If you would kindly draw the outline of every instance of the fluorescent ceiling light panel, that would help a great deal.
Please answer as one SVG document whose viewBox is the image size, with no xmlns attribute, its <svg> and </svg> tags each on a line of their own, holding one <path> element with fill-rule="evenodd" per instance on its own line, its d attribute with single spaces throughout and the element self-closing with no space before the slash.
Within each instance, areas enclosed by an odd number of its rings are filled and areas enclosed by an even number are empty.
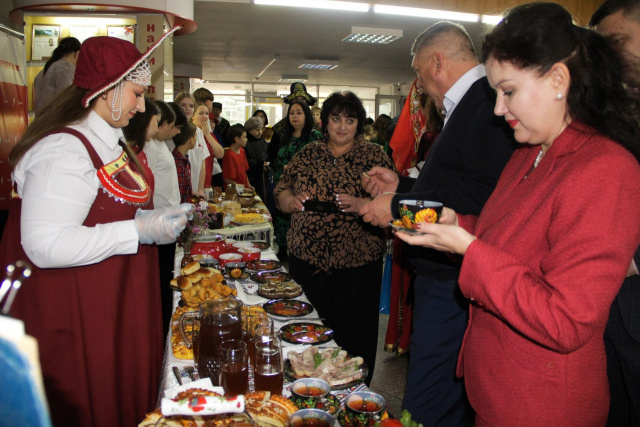
<svg viewBox="0 0 640 427">
<path fill-rule="evenodd" d="M 308 59 L 304 59 L 304 61 L 299 67 L 300 69 L 319 70 L 330 70 L 334 69 L 338 67 L 338 60 L 330 60 Z"/>
<path fill-rule="evenodd" d="M 300 7 L 313 8 L 334 10 L 343 11 L 368 12 L 370 6 L 366 3 L 361 3 L 326 0 L 253 0 L 254 4 L 259 5 L 268 5 L 281 6 Z"/>
<path fill-rule="evenodd" d="M 468 22 L 478 22 L 479 15 L 475 14 L 429 9 L 405 7 L 382 5 L 374 5 L 374 13 L 389 14 L 406 16 L 431 18 L 441 20 L 448 20 Z"/>
<path fill-rule="evenodd" d="M 380 28 L 352 26 L 345 36 L 342 40 L 344 42 L 369 43 L 370 44 L 388 44 L 404 36 L 402 30 Z"/>
<path fill-rule="evenodd" d="M 280 82 L 292 83 L 299 82 L 304 82 L 308 81 L 308 75 L 306 74 L 282 74 L 281 77 Z"/>
<path fill-rule="evenodd" d="M 492 25 L 494 26 L 498 24 L 503 18 L 503 16 L 499 15 L 482 15 L 480 18 L 480 22 L 487 25 Z"/>
</svg>

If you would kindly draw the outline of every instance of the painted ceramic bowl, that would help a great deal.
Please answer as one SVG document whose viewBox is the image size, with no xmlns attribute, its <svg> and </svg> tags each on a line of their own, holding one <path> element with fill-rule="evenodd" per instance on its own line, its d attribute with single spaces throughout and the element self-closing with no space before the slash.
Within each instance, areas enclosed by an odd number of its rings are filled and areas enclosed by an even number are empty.
<svg viewBox="0 0 640 427">
<path fill-rule="evenodd" d="M 345 414 L 349 419 L 352 425 L 356 427 L 369 427 L 380 421 L 383 413 L 386 407 L 386 401 L 382 396 L 376 393 L 365 391 L 357 391 L 348 395 L 345 401 Z"/>
<path fill-rule="evenodd" d="M 289 421 L 289 425 L 292 427 L 331 427 L 334 423 L 334 419 L 332 415 L 322 410 L 308 408 L 310 409 L 301 409 L 290 416 Z"/>
<path fill-rule="evenodd" d="M 405 199 L 399 201 L 399 209 L 400 219 L 404 228 L 411 229 L 413 224 L 420 222 L 434 223 L 438 221 L 442 213 L 443 207 L 442 203 L 429 201 L 417 200 L 409 200 Z"/>
<path fill-rule="evenodd" d="M 225 270 L 227 277 L 234 279 L 241 279 L 244 273 L 246 267 L 246 263 L 242 262 L 227 262 L 225 265 Z"/>
</svg>

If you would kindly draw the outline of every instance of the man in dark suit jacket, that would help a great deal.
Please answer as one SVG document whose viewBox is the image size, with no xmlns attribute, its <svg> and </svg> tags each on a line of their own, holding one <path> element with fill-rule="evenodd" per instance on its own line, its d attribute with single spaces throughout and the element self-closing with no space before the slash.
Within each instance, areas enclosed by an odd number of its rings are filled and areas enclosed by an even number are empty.
<svg viewBox="0 0 640 427">
<path fill-rule="evenodd" d="M 609 319 L 604 334 L 609 384 L 611 398 L 607 426 L 640 426 L 640 277 L 637 270 L 640 265 L 640 247 L 635 255 L 624 282 L 611 307 Z M 611 40 L 613 47 L 618 50 L 624 66 L 624 82 L 631 93 L 640 98 L 640 2 L 636 0 L 607 0 L 599 7 L 591 18 L 590 25 L 603 35 Z"/>
<path fill-rule="evenodd" d="M 466 31 L 460 26 L 447 22 L 439 22 L 418 36 L 412 48 L 413 66 L 425 91 L 446 114 L 444 128 L 428 154 L 425 164 L 417 180 L 401 177 L 381 168 L 374 168 L 363 180 L 364 188 L 377 198 L 360 209 L 364 220 L 385 227 L 393 216 L 398 216 L 398 201 L 404 198 L 438 201 L 460 213 L 478 215 L 494 188 L 503 168 L 511 156 L 515 143 L 512 137 L 513 133 L 504 121 L 494 115 L 495 93 L 489 86 L 483 65 L 479 65 L 473 45 Z M 471 425 L 473 418 L 465 395 L 463 382 L 455 377 L 456 362 L 468 319 L 468 301 L 461 295 L 457 282 L 460 267 L 459 262 L 433 250 L 411 246 L 408 254 L 416 269 L 413 327 L 410 348 L 410 363 L 403 407 L 412 413 L 412 418 L 424 425 L 458 426 Z"/>
</svg>

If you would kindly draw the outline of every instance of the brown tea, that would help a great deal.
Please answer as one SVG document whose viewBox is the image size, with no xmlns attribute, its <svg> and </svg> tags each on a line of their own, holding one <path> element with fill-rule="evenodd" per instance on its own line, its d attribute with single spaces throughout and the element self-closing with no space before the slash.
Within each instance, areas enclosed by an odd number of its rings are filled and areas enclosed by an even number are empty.
<svg viewBox="0 0 640 427">
<path fill-rule="evenodd" d="M 257 391 L 269 391 L 273 394 L 282 395 L 283 383 L 283 371 L 276 371 L 276 369 L 268 365 L 259 365 L 261 366 L 256 366 L 254 375 L 255 389 Z"/>
<path fill-rule="evenodd" d="M 367 400 L 361 399 L 352 399 L 347 402 L 347 404 L 351 409 L 362 412 L 378 412 L 382 410 L 382 407 L 375 402 Z"/>
<path fill-rule="evenodd" d="M 324 390 L 318 387 L 310 386 L 305 386 L 303 385 L 298 387 L 294 390 L 298 395 L 312 397 L 323 396 L 327 394 L 327 391 Z"/>
<path fill-rule="evenodd" d="M 330 427 L 331 425 L 327 420 L 313 417 L 308 417 L 304 418 L 298 417 L 292 421 L 291 425 L 294 427 Z"/>
<path fill-rule="evenodd" d="M 248 368 L 246 363 L 226 363 L 222 369 L 221 378 L 221 384 L 225 391 L 225 396 L 232 396 L 243 395 L 248 392 Z"/>
</svg>

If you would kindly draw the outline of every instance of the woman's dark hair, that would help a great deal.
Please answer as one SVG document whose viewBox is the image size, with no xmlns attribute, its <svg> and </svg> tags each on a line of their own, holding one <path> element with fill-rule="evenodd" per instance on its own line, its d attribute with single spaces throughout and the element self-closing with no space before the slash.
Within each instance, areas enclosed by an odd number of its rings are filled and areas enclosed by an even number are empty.
<svg viewBox="0 0 640 427">
<path fill-rule="evenodd" d="M 135 151 L 139 153 L 144 147 L 146 140 L 147 129 L 154 115 L 161 115 L 161 111 L 150 98 L 146 97 L 144 98 L 145 108 L 145 112 L 137 112 L 130 120 L 127 126 L 123 127 L 122 130 L 125 138 L 130 145 L 135 148 Z"/>
<path fill-rule="evenodd" d="M 385 114 L 380 114 L 375 120 L 373 125 L 373 129 L 377 132 L 378 138 L 378 143 L 383 144 L 388 141 L 387 132 L 388 128 L 392 121 L 391 117 Z"/>
<path fill-rule="evenodd" d="M 77 38 L 71 37 L 67 37 L 62 39 L 61 39 L 58 45 L 54 50 L 51 57 L 45 64 L 44 68 L 43 75 L 45 75 L 51 65 L 62 58 L 69 53 L 73 53 L 81 50 L 81 42 Z"/>
<path fill-rule="evenodd" d="M 252 116 L 252 117 L 256 116 L 260 113 L 262 113 L 264 115 L 265 123 L 263 123 L 264 127 L 266 128 L 268 124 L 268 118 L 267 114 L 264 110 L 260 109 L 259 109 L 255 111 L 254 112 Z"/>
<path fill-rule="evenodd" d="M 197 127 L 193 123 L 189 122 L 185 122 L 179 133 L 173 137 L 174 146 L 178 147 L 183 145 L 187 143 L 191 138 L 195 136 Z"/>
<path fill-rule="evenodd" d="M 593 31 L 574 25 L 570 13 L 561 6 L 554 3 L 532 3 L 515 7 L 508 12 L 505 17 L 485 39 L 483 45 L 483 63 L 492 58 L 499 62 L 508 62 L 521 69 L 537 70 L 543 76 L 557 63 L 564 63 L 568 68 L 571 80 L 567 97 L 567 109 L 572 118 L 593 127 L 599 132 L 623 145 L 640 161 L 640 128 L 638 120 L 640 104 L 627 93 L 622 85 L 622 67 L 616 54 L 606 39 Z"/>
<path fill-rule="evenodd" d="M 235 139 L 242 136 L 242 134 L 246 132 L 246 131 L 243 125 L 238 123 L 233 125 L 229 127 L 226 133 L 226 137 L 229 145 L 231 145 L 235 143 Z"/>
<path fill-rule="evenodd" d="M 421 96 L 420 102 L 426 117 L 426 130 L 433 132 L 439 132 L 443 129 L 444 121 L 433 99 L 424 93 L 422 98 Z"/>
<path fill-rule="evenodd" d="M 322 130 L 325 135 L 327 134 L 327 125 L 329 122 L 329 115 L 336 116 L 342 114 L 347 117 L 356 118 L 358 121 L 357 126 L 356 135 L 363 135 L 366 117 L 366 112 L 361 101 L 353 92 L 346 91 L 344 92 L 334 92 L 324 101 L 321 113 Z"/>
<path fill-rule="evenodd" d="M 176 114 L 170 106 L 166 102 L 159 100 L 154 101 L 155 106 L 159 109 L 160 113 L 160 120 L 158 124 L 161 127 L 165 122 L 169 124 L 176 122 Z"/>
<path fill-rule="evenodd" d="M 283 133 L 280 147 L 281 146 L 287 145 L 294 131 L 294 129 L 289 119 L 289 112 L 294 105 L 300 105 L 305 115 L 305 124 L 300 135 L 302 140 L 309 140 L 314 124 L 313 116 L 308 105 L 305 100 L 296 98 L 290 102 L 283 128 Z"/>
<path fill-rule="evenodd" d="M 174 102 L 168 102 L 167 105 L 172 109 L 176 116 L 174 126 L 181 128 L 187 123 L 187 119 L 183 109 L 176 103 Z"/>
<path fill-rule="evenodd" d="M 11 151 L 9 157 L 11 168 L 13 169 L 28 150 L 37 142 L 49 133 L 75 122 L 81 120 L 87 116 L 98 98 L 93 99 L 87 109 L 82 106 L 82 99 L 88 90 L 71 85 L 59 93 L 51 103 L 53 108 L 43 109 L 36 119 L 28 126 L 24 134 Z"/>
</svg>

